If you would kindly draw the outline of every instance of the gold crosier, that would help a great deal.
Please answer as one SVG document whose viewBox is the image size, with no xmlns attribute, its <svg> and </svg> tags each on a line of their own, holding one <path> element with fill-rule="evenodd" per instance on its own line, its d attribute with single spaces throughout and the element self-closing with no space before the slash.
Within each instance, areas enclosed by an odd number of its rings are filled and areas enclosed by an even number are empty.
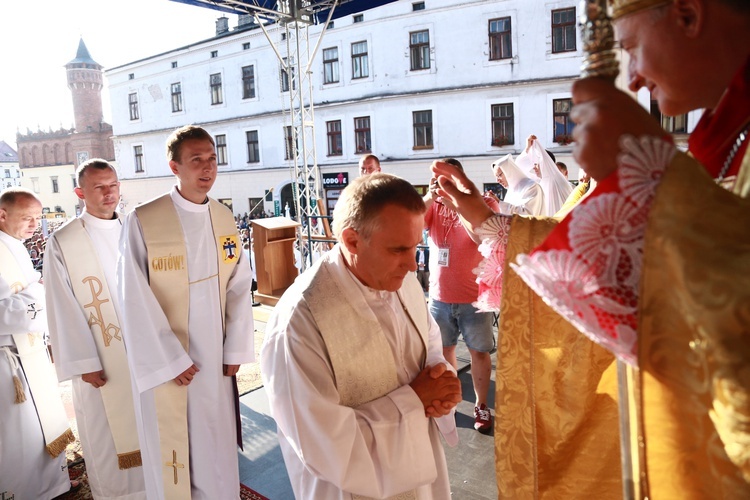
<svg viewBox="0 0 750 500">
<path fill-rule="evenodd" d="M 619 73 L 619 62 L 617 58 L 612 20 L 608 14 L 608 2 L 612 4 L 614 19 L 636 11 L 666 3 L 670 0 L 591 0 L 582 0 L 581 5 L 581 26 L 584 54 L 584 60 L 581 70 L 581 78 L 599 78 L 611 82 L 613 86 Z M 648 497 L 648 486 L 641 456 L 643 449 L 639 440 L 642 435 L 640 412 L 640 380 L 637 369 L 617 359 L 618 397 L 621 457 L 623 480 L 623 498 L 627 500 Z"/>
</svg>

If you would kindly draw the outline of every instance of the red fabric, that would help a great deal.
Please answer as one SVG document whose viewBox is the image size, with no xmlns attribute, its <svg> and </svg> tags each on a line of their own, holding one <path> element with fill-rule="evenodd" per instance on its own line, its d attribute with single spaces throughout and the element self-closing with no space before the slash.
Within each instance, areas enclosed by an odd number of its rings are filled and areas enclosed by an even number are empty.
<svg viewBox="0 0 750 500">
<path fill-rule="evenodd" d="M 597 184 L 596 190 L 568 215 L 541 245 L 528 256 L 519 256 L 517 270 L 527 283 L 561 314 L 591 338 L 611 350 L 620 358 L 632 363 L 637 363 L 636 327 L 637 323 L 638 287 L 642 257 L 643 239 L 650 205 L 661 175 L 671 159 L 671 153 L 658 143 L 666 144 L 665 139 L 630 138 L 624 151 L 630 155 L 624 161 L 621 157 L 618 170 Z M 738 136 L 750 123 L 750 57 L 736 74 L 716 108 L 705 112 L 689 139 L 690 152 L 717 179 Z M 737 153 L 725 177 L 736 175 L 747 147 L 747 139 Z"/>
<path fill-rule="evenodd" d="M 735 75 L 726 92 L 714 110 L 706 110 L 689 138 L 689 150 L 700 163 L 705 166 L 712 177 L 717 178 L 739 133 L 750 123 L 750 56 Z M 750 141 L 746 140 L 736 155 L 726 177 L 738 174 L 741 161 Z"/>
</svg>

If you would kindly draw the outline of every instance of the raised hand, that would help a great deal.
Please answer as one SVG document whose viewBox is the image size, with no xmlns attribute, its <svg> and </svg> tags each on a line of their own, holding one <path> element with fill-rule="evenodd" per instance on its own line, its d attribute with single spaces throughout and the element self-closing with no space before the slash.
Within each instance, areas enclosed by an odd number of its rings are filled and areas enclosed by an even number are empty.
<svg viewBox="0 0 750 500">
<path fill-rule="evenodd" d="M 444 198 L 450 201 L 460 215 L 468 231 L 473 232 L 488 218 L 494 214 L 483 198 L 482 193 L 464 173 L 453 165 L 444 162 L 436 161 L 431 165 L 431 170 L 437 178 L 439 185 L 438 194 Z"/>
<path fill-rule="evenodd" d="M 610 175 L 617 167 L 617 158 L 621 150 L 620 139 L 624 134 L 639 137 L 646 135 L 657 137 L 670 137 L 659 124 L 640 104 L 627 94 L 619 90 L 610 82 L 601 78 L 585 78 L 574 83 L 572 90 L 574 106 L 569 116 L 576 124 L 572 134 L 575 142 L 573 156 L 583 169 L 594 179 L 598 181 Z"/>
</svg>

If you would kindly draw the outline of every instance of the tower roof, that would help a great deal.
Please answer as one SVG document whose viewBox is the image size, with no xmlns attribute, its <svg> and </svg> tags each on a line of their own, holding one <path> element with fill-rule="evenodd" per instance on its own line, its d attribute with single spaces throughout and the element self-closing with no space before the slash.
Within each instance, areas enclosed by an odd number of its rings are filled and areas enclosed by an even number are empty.
<svg viewBox="0 0 750 500">
<path fill-rule="evenodd" d="M 77 51 L 76 58 L 67 63 L 66 67 L 73 65 L 79 65 L 83 64 L 89 66 L 93 65 L 98 69 L 102 69 L 102 66 L 100 65 L 92 59 L 86 46 L 82 38 L 81 37 Z"/>
</svg>

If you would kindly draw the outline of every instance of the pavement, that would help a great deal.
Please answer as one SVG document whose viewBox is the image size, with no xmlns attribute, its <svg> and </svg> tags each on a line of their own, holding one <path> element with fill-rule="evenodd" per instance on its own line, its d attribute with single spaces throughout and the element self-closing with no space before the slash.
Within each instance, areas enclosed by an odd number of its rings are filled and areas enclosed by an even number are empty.
<svg viewBox="0 0 750 500">
<path fill-rule="evenodd" d="M 473 427 L 474 394 L 471 379 L 471 370 L 469 352 L 461 339 L 457 348 L 459 376 L 462 383 L 463 401 L 458 405 L 456 419 L 460 442 L 452 448 L 443 443 L 449 470 L 452 497 L 461 500 L 481 500 L 497 498 L 494 462 L 494 438 L 492 433 L 486 435 L 478 433 Z M 244 446 L 239 454 L 240 481 L 244 484 L 271 500 L 290 500 L 294 497 L 277 439 L 275 422 L 271 416 L 266 391 L 262 387 L 240 397 Z M 269 306 L 262 305 L 253 308 L 256 329 L 264 330 L 268 316 L 273 309 Z M 493 357 L 493 366 L 488 406 L 494 409 L 495 381 L 495 366 Z"/>
</svg>

